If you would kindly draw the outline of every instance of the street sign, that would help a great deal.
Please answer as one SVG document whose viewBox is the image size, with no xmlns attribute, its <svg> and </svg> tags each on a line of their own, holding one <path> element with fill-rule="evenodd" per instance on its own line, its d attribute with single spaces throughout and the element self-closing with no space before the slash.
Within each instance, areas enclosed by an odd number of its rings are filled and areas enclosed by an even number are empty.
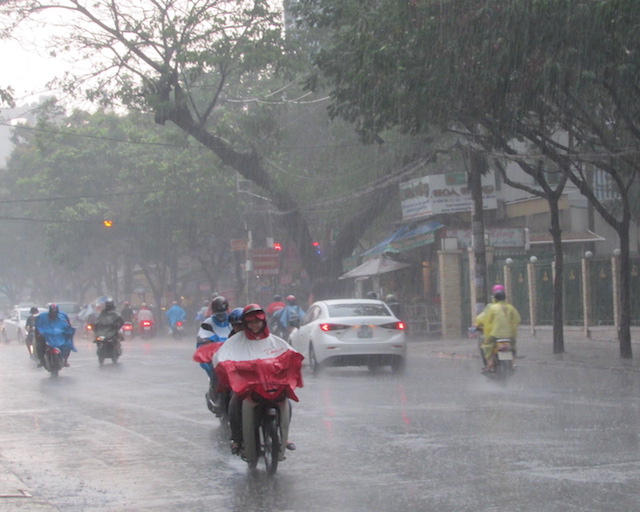
<svg viewBox="0 0 640 512">
<path fill-rule="evenodd" d="M 231 239 L 230 241 L 231 247 L 231 251 L 234 252 L 246 251 L 248 247 L 248 239 Z"/>
<path fill-rule="evenodd" d="M 250 253 L 253 264 L 253 270 L 255 274 L 262 275 L 279 275 L 280 261 L 279 259 L 280 255 L 279 251 L 272 248 L 262 248 L 260 249 L 253 249 Z"/>
</svg>

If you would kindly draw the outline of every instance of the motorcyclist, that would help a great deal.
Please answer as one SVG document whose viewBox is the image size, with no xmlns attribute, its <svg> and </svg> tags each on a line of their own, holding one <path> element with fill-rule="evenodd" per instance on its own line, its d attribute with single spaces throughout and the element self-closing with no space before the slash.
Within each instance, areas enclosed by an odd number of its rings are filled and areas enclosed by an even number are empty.
<svg viewBox="0 0 640 512">
<path fill-rule="evenodd" d="M 249 304 L 244 308 L 242 318 L 243 330 L 228 339 L 216 353 L 214 357 L 214 368 L 219 380 L 219 392 L 231 390 L 231 399 L 229 405 L 229 415 L 231 430 L 231 449 L 233 454 L 240 454 L 242 447 L 242 401 L 249 396 L 257 398 L 265 393 L 263 385 L 268 381 L 270 387 L 277 385 L 281 387 L 285 397 L 298 401 L 293 389 L 303 386 L 301 368 L 303 356 L 281 338 L 270 334 L 266 319 L 266 312 L 257 304 Z M 281 427 L 284 439 L 288 439 L 289 415 L 283 415 Z M 295 450 L 295 445 L 287 440 L 285 447 L 290 450 Z"/>
<path fill-rule="evenodd" d="M 285 338 L 287 338 L 293 329 L 299 327 L 301 322 L 305 315 L 305 311 L 301 307 L 297 305 L 297 301 L 295 295 L 288 295 L 286 298 L 286 306 L 274 314 L 273 321 L 278 323 L 282 328 Z"/>
<path fill-rule="evenodd" d="M 402 305 L 397 299 L 394 294 L 388 294 L 385 299 L 385 302 L 399 320 L 404 320 L 404 314 L 403 310 Z"/>
<path fill-rule="evenodd" d="M 484 311 L 476 317 L 476 325 L 482 329 L 484 336 L 480 347 L 486 364 L 483 370 L 484 374 L 494 371 L 494 359 L 492 356 L 496 343 L 496 339 L 510 339 L 513 352 L 515 358 L 516 350 L 516 344 L 518 328 L 521 320 L 520 315 L 515 307 L 506 301 L 506 293 L 503 285 L 497 284 L 492 289 L 493 302 L 485 307 Z"/>
<path fill-rule="evenodd" d="M 232 327 L 229 321 L 229 304 L 225 297 L 221 296 L 217 296 L 212 302 L 211 306 L 213 314 L 202 323 L 196 337 L 196 351 L 192 358 L 201 365 L 209 377 L 209 386 L 205 396 L 206 401 L 210 408 L 215 414 L 219 414 L 221 407 L 219 401 L 219 395 L 217 391 L 218 384 L 218 380 L 213 368 L 212 359 L 215 353 L 231 334 Z"/>
<path fill-rule="evenodd" d="M 238 307 L 232 310 L 229 314 L 228 320 L 231 326 L 231 331 L 228 337 L 230 337 L 239 332 L 243 331 L 243 324 L 242 320 L 243 308 Z"/>
<path fill-rule="evenodd" d="M 186 311 L 179 305 L 177 301 L 173 301 L 172 305 L 165 313 L 167 320 L 169 324 L 169 335 L 175 331 L 177 322 L 184 322 L 186 318 Z"/>
<path fill-rule="evenodd" d="M 68 315 L 60 310 L 56 304 L 50 304 L 47 312 L 43 312 L 38 315 L 35 322 L 36 332 L 36 350 L 39 361 L 38 367 L 44 366 L 44 359 L 45 347 L 47 343 L 52 346 L 60 349 L 65 362 L 65 366 L 69 366 L 68 359 L 70 351 L 77 351 L 73 343 L 73 336 L 76 330 L 71 325 Z"/>
<path fill-rule="evenodd" d="M 27 318 L 25 322 L 25 330 L 27 334 L 25 338 L 26 347 L 30 355 L 33 355 L 35 351 L 34 336 L 35 338 L 35 322 L 40 310 L 34 306 L 30 308 L 30 314 Z"/>
<path fill-rule="evenodd" d="M 113 299 L 109 298 L 104 302 L 104 307 L 93 324 L 92 326 L 95 337 L 103 336 L 108 339 L 118 340 L 117 342 L 119 345 L 119 333 L 124 323 L 124 321 L 120 315 L 116 312 Z"/>
<path fill-rule="evenodd" d="M 277 294 L 273 296 L 273 300 L 267 307 L 266 311 L 268 322 L 276 312 L 282 309 L 286 306 L 281 295 Z"/>
<path fill-rule="evenodd" d="M 133 320 L 134 316 L 134 312 L 130 305 L 129 301 L 125 301 L 123 305 L 123 307 L 121 311 L 120 316 L 125 323 L 131 323 Z"/>
</svg>

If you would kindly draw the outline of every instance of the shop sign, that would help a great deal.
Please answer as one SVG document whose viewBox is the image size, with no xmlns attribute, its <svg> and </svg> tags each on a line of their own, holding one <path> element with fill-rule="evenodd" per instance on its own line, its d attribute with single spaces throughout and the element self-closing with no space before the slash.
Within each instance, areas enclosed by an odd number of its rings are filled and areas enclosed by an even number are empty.
<svg viewBox="0 0 640 512">
<path fill-rule="evenodd" d="M 485 235 L 488 235 L 487 245 L 494 247 L 525 247 L 526 241 L 526 234 L 524 228 L 490 228 L 485 230 Z M 471 247 L 472 241 L 472 234 L 471 229 L 452 229 L 446 228 L 446 238 L 456 238 L 460 247 Z"/>
<path fill-rule="evenodd" d="M 466 173 L 450 173 L 446 174 L 431 175 L 401 183 L 399 187 L 402 209 L 403 220 L 410 220 L 438 214 L 466 212 L 472 212 L 473 203 L 469 187 L 466 182 Z M 483 203 L 483 209 L 488 210 L 497 208 L 495 180 L 494 173 L 490 172 L 482 177 Z"/>
</svg>

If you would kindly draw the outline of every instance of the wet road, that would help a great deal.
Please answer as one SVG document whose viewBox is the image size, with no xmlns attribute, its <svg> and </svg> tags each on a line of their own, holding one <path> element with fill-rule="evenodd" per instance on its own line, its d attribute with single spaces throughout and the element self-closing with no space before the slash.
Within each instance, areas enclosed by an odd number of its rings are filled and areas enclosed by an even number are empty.
<svg viewBox="0 0 640 512">
<path fill-rule="evenodd" d="M 274 479 L 266 476 L 262 467 L 251 473 L 240 459 L 229 454 L 227 437 L 204 405 L 205 374 L 191 359 L 191 341 L 156 340 L 126 342 L 120 364 L 99 366 L 91 344 L 83 341 L 58 379 L 52 379 L 27 358 L 25 348 L 14 343 L 0 347 L 0 466 L 16 475 L 36 498 L 66 512 L 141 511 L 302 511 L 306 512 L 387 511 L 631 511 L 640 510 L 640 446 L 638 440 L 640 381 L 637 369 L 586 368 L 560 364 L 528 364 L 524 358 L 513 380 L 506 389 L 481 377 L 478 359 L 437 357 L 421 343 L 411 344 L 407 375 L 401 379 L 384 372 L 373 374 L 364 369 L 329 369 L 316 378 L 305 373 L 305 387 L 298 393 L 302 402 L 295 404 L 291 436 L 299 448 L 282 463 Z"/>
</svg>

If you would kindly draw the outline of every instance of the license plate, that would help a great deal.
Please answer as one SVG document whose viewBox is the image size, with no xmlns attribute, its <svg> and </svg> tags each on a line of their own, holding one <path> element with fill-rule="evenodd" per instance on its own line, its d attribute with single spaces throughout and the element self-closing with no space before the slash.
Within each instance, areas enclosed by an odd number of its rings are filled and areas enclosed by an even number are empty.
<svg viewBox="0 0 640 512">
<path fill-rule="evenodd" d="M 498 359 L 501 360 L 513 360 L 513 353 L 510 351 L 505 351 L 503 352 L 498 352 Z"/>
<path fill-rule="evenodd" d="M 373 332 L 370 326 L 364 325 L 358 328 L 357 334 L 358 338 L 372 338 L 373 336 Z"/>
<path fill-rule="evenodd" d="M 151 327 L 149 326 L 144 326 L 144 330 L 146 331 L 150 331 L 151 329 Z"/>
</svg>

